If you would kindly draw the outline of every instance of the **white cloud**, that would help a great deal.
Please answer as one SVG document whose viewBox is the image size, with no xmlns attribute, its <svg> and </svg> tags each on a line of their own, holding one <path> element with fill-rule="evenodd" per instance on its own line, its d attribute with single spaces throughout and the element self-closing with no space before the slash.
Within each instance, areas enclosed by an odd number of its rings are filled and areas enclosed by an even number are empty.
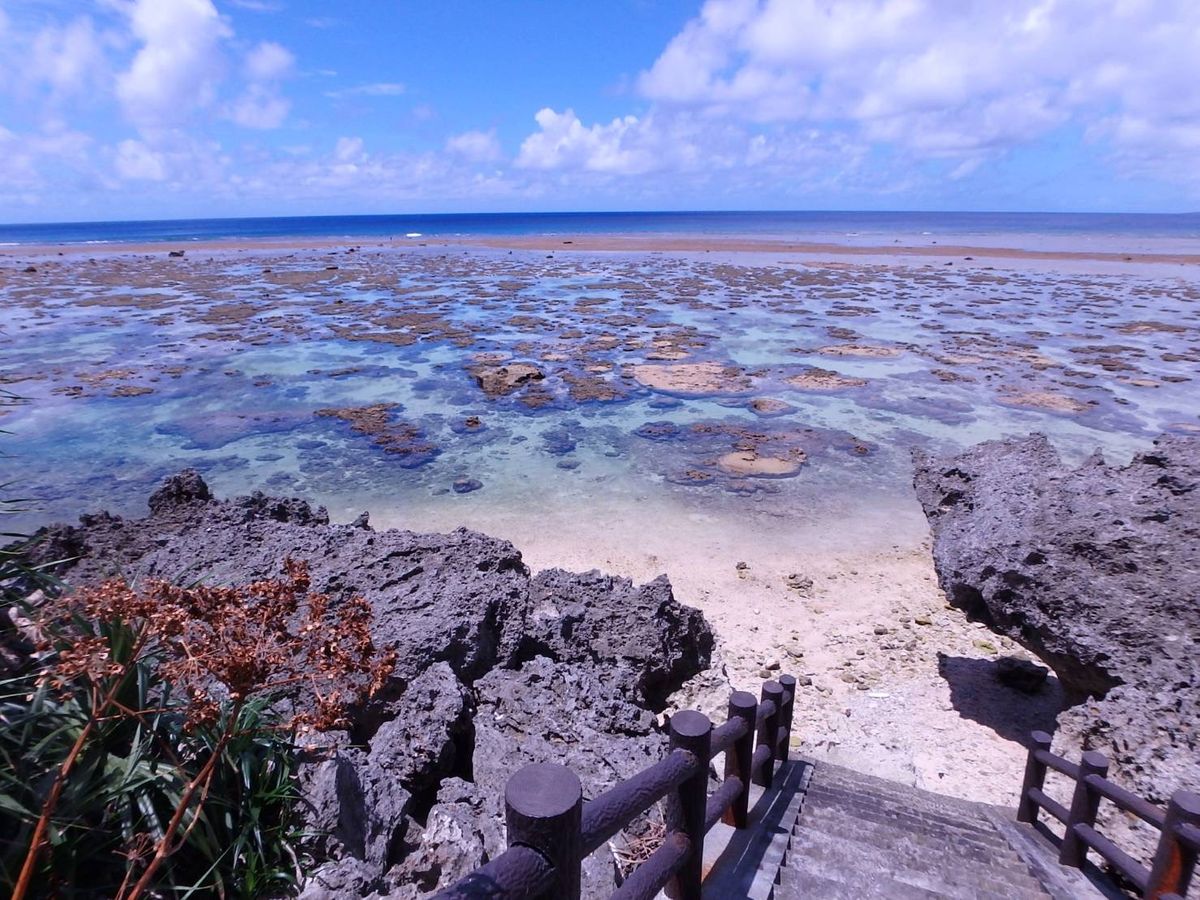
<svg viewBox="0 0 1200 900">
<path fill-rule="evenodd" d="M 434 198 L 460 200 L 476 203 L 492 198 L 513 196 L 521 188 L 503 175 L 480 173 L 451 156 L 428 153 L 411 154 L 370 152 L 361 137 L 343 136 L 337 140 L 331 152 L 318 156 L 305 153 L 272 160 L 247 177 L 235 177 L 236 188 L 244 195 L 271 197 L 277 195 L 279 185 L 286 184 L 289 200 L 336 197 L 342 203 L 354 197 L 368 208 L 385 208 L 388 203 Z"/>
<path fill-rule="evenodd" d="M 293 54 L 280 44 L 273 42 L 261 42 L 251 49 L 246 56 L 244 67 L 248 78 L 252 81 L 273 81 L 281 79 L 290 74 L 295 62 Z"/>
<path fill-rule="evenodd" d="M 256 129 L 274 129 L 283 124 L 290 109 L 290 102 L 281 95 L 279 81 L 291 74 L 295 61 L 294 55 L 281 45 L 273 42 L 261 42 L 246 54 L 243 67 L 249 83 L 239 97 L 233 102 L 228 111 L 229 118 L 240 126 Z"/>
<path fill-rule="evenodd" d="M 128 69 L 118 76 L 116 90 L 127 116 L 140 127 L 154 127 L 181 121 L 195 109 L 209 106 L 215 101 L 217 86 L 224 72 L 220 43 L 232 33 L 210 0 L 134 0 L 128 8 L 132 32 L 141 45 Z"/>
<path fill-rule="evenodd" d="M 48 120 L 39 131 L 17 133 L 0 126 L 0 201 L 18 203 L 23 206 L 36 205 L 49 186 L 59 181 L 55 176 L 44 174 L 43 169 L 53 167 L 59 174 L 63 171 L 86 173 L 91 165 L 92 138 L 55 120 Z"/>
<path fill-rule="evenodd" d="M 343 136 L 337 140 L 333 155 L 336 162 L 343 164 L 352 163 L 355 159 L 362 158 L 364 143 L 362 137 L 349 137 Z"/>
<path fill-rule="evenodd" d="M 135 181 L 156 182 L 158 191 L 186 192 L 201 196 L 215 197 L 229 193 L 231 160 L 217 142 L 195 136 L 182 129 L 166 129 L 146 133 L 143 138 L 122 140 L 116 145 L 112 160 L 112 168 L 120 182 Z"/>
<path fill-rule="evenodd" d="M 81 16 L 64 26 L 46 26 L 35 37 L 24 70 L 26 78 L 32 83 L 43 83 L 49 87 L 53 95 L 60 97 L 76 93 L 99 81 L 107 69 L 107 61 L 93 22 L 89 17 Z"/>
<path fill-rule="evenodd" d="M 610 123 L 585 126 L 571 108 L 559 113 L 545 107 L 536 113 L 535 118 L 540 130 L 523 140 L 516 162 L 517 167 L 533 169 L 554 169 L 565 168 L 625 174 L 645 173 L 663 161 L 650 152 L 654 133 L 650 125 L 631 115 L 614 119 Z"/>
<path fill-rule="evenodd" d="M 260 85 L 251 85 L 233 102 L 228 111 L 229 118 L 237 124 L 247 128 L 263 130 L 278 128 L 283 124 L 290 109 L 290 102 L 278 94 L 274 88 Z"/>
<path fill-rule="evenodd" d="M 894 145 L 920 156 L 968 160 L 1027 143 L 1069 121 L 1092 125 L 1105 117 L 1113 120 L 1107 132 L 1118 144 L 1143 131 L 1126 117 L 1162 130 L 1167 146 L 1176 127 L 1200 120 L 1200 5 L 1191 0 L 1124 0 L 1098 8 L 1092 0 L 1009 0 L 1000 3 L 935 0 L 707 0 L 698 17 L 686 24 L 637 83 L 643 95 L 661 106 L 699 109 L 712 116 L 751 123 L 800 123 L 853 128 L 866 140 Z"/>
<path fill-rule="evenodd" d="M 119 177 L 129 180 L 163 181 L 167 176 L 167 167 L 163 155 L 153 150 L 140 140 L 128 139 L 119 143 L 115 160 L 115 167 Z"/>
<path fill-rule="evenodd" d="M 339 89 L 326 91 L 325 96 L 332 98 L 339 98 L 357 96 L 388 97 L 404 95 L 407 89 L 404 84 L 392 82 L 376 82 Z"/>
<path fill-rule="evenodd" d="M 232 6 L 252 12 L 265 13 L 275 13 L 284 10 L 284 4 L 275 0 L 227 0 Z"/>
<path fill-rule="evenodd" d="M 484 131 L 474 130 L 455 135 L 447 139 L 445 146 L 446 151 L 469 161 L 480 162 L 493 162 L 501 158 L 502 152 L 499 141 L 494 130 Z"/>
</svg>

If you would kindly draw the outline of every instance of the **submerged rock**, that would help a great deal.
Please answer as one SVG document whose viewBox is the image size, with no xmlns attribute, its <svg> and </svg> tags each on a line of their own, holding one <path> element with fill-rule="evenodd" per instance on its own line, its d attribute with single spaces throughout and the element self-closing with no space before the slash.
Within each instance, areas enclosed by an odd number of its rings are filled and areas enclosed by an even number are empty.
<svg viewBox="0 0 1200 900">
<path fill-rule="evenodd" d="M 803 371 L 784 378 L 787 383 L 798 390 L 816 392 L 833 392 L 865 386 L 868 382 L 864 379 L 847 376 L 830 370 L 818 367 L 809 367 Z"/>
<path fill-rule="evenodd" d="M 752 386 L 752 380 L 745 370 L 735 364 L 718 362 L 698 362 L 671 364 L 643 364 L 631 366 L 629 372 L 638 383 L 653 390 L 681 396 L 700 396 L 718 394 L 738 394 L 748 392 Z"/>
<path fill-rule="evenodd" d="M 363 516 L 350 525 L 330 525 L 326 512 L 299 500 L 258 495 L 218 501 L 195 470 L 171 477 L 152 495 L 150 516 L 132 521 L 104 513 L 81 517 L 80 525 L 43 528 L 35 563 L 70 559 L 55 570 L 70 585 L 90 584 L 117 573 L 132 580 L 154 577 L 184 583 L 235 584 L 282 575 L 285 557 L 307 561 L 314 590 L 330 594 L 335 604 L 355 595 L 364 597 L 374 610 L 373 637 L 377 646 L 397 650 L 397 671 L 381 693 L 355 712 L 348 731 L 322 734 L 301 771 L 316 862 L 303 895 L 311 898 L 381 894 L 413 898 L 450 883 L 498 851 L 503 828 L 502 801 L 505 780 L 528 761 L 551 760 L 572 766 L 593 794 L 657 758 L 665 741 L 654 715 L 673 691 L 710 664 L 714 635 L 701 613 L 676 602 L 665 576 L 643 586 L 595 572 L 580 575 L 553 569 L 533 577 L 510 543 L 461 528 L 449 535 L 373 530 Z M 606 896 L 613 890 L 612 860 L 600 853 L 587 866 L 591 894 Z"/>
<path fill-rule="evenodd" d="M 1112 761 L 1111 777 L 1154 802 L 1163 804 L 1174 790 L 1200 788 L 1200 651 L 1200 439 L 1164 436 L 1125 466 L 1109 465 L 1097 454 L 1076 469 L 1066 466 L 1045 437 L 1036 434 L 1024 439 L 984 443 L 958 455 L 937 460 L 918 454 L 914 485 L 934 533 L 934 558 L 939 580 L 952 603 L 1033 651 L 1051 667 L 1078 704 L 1060 715 L 1059 739 L 1073 757 L 1084 747 L 1102 750 Z M 1153 840 L 1124 835 L 1145 854 Z M 1113 823 L 1124 833 L 1129 824 Z"/>
<path fill-rule="evenodd" d="M 393 412 L 401 409 L 397 403 L 380 403 L 364 407 L 324 408 L 316 411 L 317 417 L 338 419 L 347 422 L 354 433 L 370 437 L 373 443 L 387 453 L 396 456 L 403 468 L 417 468 L 431 461 L 439 455 L 439 449 L 428 440 L 423 430 L 417 424 L 393 420 Z"/>
<path fill-rule="evenodd" d="M 492 359 L 480 356 L 468 369 L 478 385 L 490 399 L 511 394 L 530 383 L 543 380 L 545 376 L 544 372 L 537 366 L 529 363 L 513 362 L 500 363 Z"/>
</svg>

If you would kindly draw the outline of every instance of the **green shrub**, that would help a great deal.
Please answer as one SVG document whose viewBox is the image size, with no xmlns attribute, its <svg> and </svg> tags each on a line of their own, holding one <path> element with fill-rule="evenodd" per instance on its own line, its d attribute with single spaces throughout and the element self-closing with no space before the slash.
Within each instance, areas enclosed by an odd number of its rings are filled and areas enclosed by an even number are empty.
<svg viewBox="0 0 1200 900">
<path fill-rule="evenodd" d="M 180 588 L 154 581 L 138 591 L 119 581 L 43 603 L 22 626 L 31 649 L 27 670 L 0 683 L 0 884 L 14 897 L 250 897 L 288 894 L 300 878 L 300 824 L 294 743 L 298 731 L 341 726 L 345 710 L 378 687 L 391 671 L 393 658 L 377 654 L 370 638 L 370 609 L 356 598 L 331 611 L 329 597 L 309 592 L 306 568 L 288 560 L 286 578 L 233 588 Z M 273 707 L 286 693 L 290 713 L 284 718 Z"/>
</svg>

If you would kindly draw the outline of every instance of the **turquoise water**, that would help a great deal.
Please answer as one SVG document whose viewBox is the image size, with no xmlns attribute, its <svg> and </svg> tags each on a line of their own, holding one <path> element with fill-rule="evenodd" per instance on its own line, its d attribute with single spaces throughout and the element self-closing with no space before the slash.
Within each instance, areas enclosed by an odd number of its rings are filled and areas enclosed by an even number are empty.
<svg viewBox="0 0 1200 900">
<path fill-rule="evenodd" d="M 187 464 L 201 469 L 221 494 L 257 488 L 314 499 L 342 520 L 369 508 L 378 521 L 487 522 L 502 514 L 562 521 L 587 513 L 599 531 L 625 528 L 633 509 L 658 506 L 700 516 L 720 530 L 748 521 L 851 525 L 864 509 L 905 511 L 902 530 L 922 527 L 911 514 L 911 450 L 947 450 L 1002 436 L 1044 431 L 1073 459 L 1099 448 L 1125 458 L 1163 431 L 1200 431 L 1194 379 L 1200 372 L 1200 295 L 1195 278 L 1172 271 L 1113 275 L 920 265 L 842 267 L 731 255 L 561 254 L 410 247 L 359 251 L 223 252 L 170 260 L 161 255 L 44 259 L 31 274 L 13 260 L 0 263 L 0 386 L 27 399 L 4 410 L 4 475 L 40 498 L 39 507 L 11 523 L 26 528 L 101 507 L 138 515 L 157 480 Z M 729 383 L 690 391 L 656 387 L 636 368 L 718 363 L 730 372 Z M 545 378 L 491 397 L 472 376 L 482 355 L 536 365 Z M 738 452 L 795 464 L 784 478 L 731 472 L 721 461 Z M 360 410 L 383 403 L 384 434 L 365 433 L 321 410 Z M 831 391 L 802 386 L 814 369 L 863 382 Z M 750 403 L 765 398 L 783 403 L 780 415 L 759 416 Z M 454 484 L 468 478 L 483 485 L 459 494 Z M 400 452 L 389 452 L 380 439 L 399 441 Z"/>
</svg>

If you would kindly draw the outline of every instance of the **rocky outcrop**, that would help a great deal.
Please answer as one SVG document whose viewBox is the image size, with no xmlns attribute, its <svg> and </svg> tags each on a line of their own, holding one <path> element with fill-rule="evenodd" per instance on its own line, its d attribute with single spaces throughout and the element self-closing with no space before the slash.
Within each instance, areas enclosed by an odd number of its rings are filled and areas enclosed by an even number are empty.
<svg viewBox="0 0 1200 900">
<path fill-rule="evenodd" d="M 326 512 L 299 500 L 254 495 L 218 501 L 195 471 L 172 476 L 150 499 L 151 515 L 136 521 L 99 513 L 41 531 L 37 562 L 70 559 L 57 573 L 69 584 L 93 583 L 110 575 L 229 585 L 281 575 L 285 557 L 307 561 L 313 589 L 338 599 L 361 595 L 374 609 L 373 637 L 378 647 L 397 649 L 397 671 L 385 689 L 355 714 L 349 731 L 320 735 L 301 769 L 315 856 L 322 862 L 309 876 L 305 897 L 419 896 L 455 880 L 503 848 L 503 790 L 506 779 L 526 762 L 551 760 L 573 767 L 591 797 L 657 758 L 664 741 L 654 714 L 682 683 L 709 665 L 714 637 L 702 614 L 677 602 L 665 577 L 642 586 L 594 572 L 580 575 L 553 569 L 532 577 L 512 544 L 461 528 L 449 535 L 371 530 L 364 515 L 350 525 L 330 525 Z M 607 896 L 613 887 L 613 859 L 602 852 L 591 859 L 585 878 L 592 894 Z"/>
<path fill-rule="evenodd" d="M 947 459 L 917 458 L 915 486 L 934 533 L 934 559 L 941 585 L 952 603 L 1026 646 L 1050 665 L 1078 704 L 1061 714 L 1058 741 L 1074 757 L 1082 747 L 1098 749 L 1112 759 L 1112 778 L 1160 804 L 1177 788 L 1200 789 L 1200 573 L 1200 439 L 1164 436 L 1125 466 L 1109 466 L 1098 453 L 1077 468 L 1067 467 L 1044 436 L 1023 439 L 986 443 Z"/>
</svg>

